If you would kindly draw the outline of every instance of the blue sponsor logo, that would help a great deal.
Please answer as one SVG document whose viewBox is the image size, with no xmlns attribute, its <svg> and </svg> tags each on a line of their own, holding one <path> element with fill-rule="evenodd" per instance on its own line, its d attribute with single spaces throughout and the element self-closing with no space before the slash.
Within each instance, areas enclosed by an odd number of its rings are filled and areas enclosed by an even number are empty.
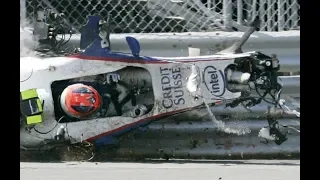
<svg viewBox="0 0 320 180">
<path fill-rule="evenodd" d="M 223 96 L 225 92 L 226 87 L 226 83 L 225 79 L 224 72 L 220 70 L 218 70 L 213 66 L 207 66 L 204 70 L 204 79 L 206 87 L 211 94 L 217 97 Z"/>
</svg>

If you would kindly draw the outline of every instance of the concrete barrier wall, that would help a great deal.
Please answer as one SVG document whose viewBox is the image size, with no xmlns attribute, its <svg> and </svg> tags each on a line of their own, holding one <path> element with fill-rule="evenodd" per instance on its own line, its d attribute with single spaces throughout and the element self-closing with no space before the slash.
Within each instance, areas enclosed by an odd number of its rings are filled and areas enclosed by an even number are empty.
<svg viewBox="0 0 320 180">
<path fill-rule="evenodd" d="M 171 56 L 175 57 L 180 56 L 188 56 L 188 47 L 199 48 L 201 55 L 210 55 L 229 46 L 244 34 L 241 32 L 209 32 L 205 33 L 169 33 L 123 34 L 113 34 L 110 36 L 112 48 L 113 51 L 118 51 L 130 53 L 130 51 L 125 39 L 126 36 L 133 36 L 139 40 L 141 47 L 141 55 L 152 56 L 161 56 L 166 57 Z M 286 72 L 293 72 L 300 71 L 300 31 L 286 31 L 284 32 L 257 32 L 252 35 L 244 46 L 242 51 L 260 51 L 269 55 L 276 54 L 280 61 L 281 65 L 281 71 Z M 68 46 L 79 46 L 80 40 L 80 34 L 74 34 L 68 44 Z M 67 34 L 66 38 L 68 38 Z"/>
</svg>

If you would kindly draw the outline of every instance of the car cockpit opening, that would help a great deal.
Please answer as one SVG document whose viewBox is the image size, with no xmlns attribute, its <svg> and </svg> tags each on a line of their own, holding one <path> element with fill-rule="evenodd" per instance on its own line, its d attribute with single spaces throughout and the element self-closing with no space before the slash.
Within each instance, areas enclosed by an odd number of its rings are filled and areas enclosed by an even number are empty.
<svg viewBox="0 0 320 180">
<path fill-rule="evenodd" d="M 146 69 L 139 67 L 128 66 L 119 70 L 91 76 L 86 76 L 70 79 L 55 81 L 51 84 L 52 95 L 54 103 L 55 119 L 61 123 L 66 122 L 73 122 L 92 119 L 113 117 L 118 116 L 135 118 L 149 113 L 153 108 L 155 99 L 153 90 L 151 74 Z"/>
</svg>

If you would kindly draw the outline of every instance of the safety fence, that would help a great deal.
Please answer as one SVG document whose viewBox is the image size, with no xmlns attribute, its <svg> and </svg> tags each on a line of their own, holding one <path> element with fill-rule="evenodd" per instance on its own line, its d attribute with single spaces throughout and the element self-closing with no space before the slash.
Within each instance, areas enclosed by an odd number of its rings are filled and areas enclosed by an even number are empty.
<svg viewBox="0 0 320 180">
<path fill-rule="evenodd" d="M 138 33 L 181 32 L 207 32 L 219 30 L 228 31 L 233 31 L 238 30 L 243 31 L 247 28 L 248 24 L 253 18 L 258 16 L 261 20 L 260 31 L 283 31 L 293 29 L 298 29 L 300 26 L 300 1 L 296 0 L 20 0 L 21 7 L 20 10 L 22 19 L 28 18 L 30 21 L 38 10 L 49 8 L 61 13 L 63 12 L 68 22 L 77 30 L 86 23 L 86 19 L 88 15 L 100 15 L 105 18 L 110 14 L 111 20 L 111 25 L 114 33 L 129 33 L 133 32 Z"/>
</svg>

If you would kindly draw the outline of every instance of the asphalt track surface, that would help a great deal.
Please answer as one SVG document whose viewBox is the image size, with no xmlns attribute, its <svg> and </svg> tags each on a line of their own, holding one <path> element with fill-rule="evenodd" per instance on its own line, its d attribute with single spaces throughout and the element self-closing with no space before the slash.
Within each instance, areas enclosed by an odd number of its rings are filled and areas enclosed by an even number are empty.
<svg viewBox="0 0 320 180">
<path fill-rule="evenodd" d="M 300 180 L 300 160 L 284 160 L 260 161 L 211 161 L 185 162 L 181 161 L 169 162 L 165 162 L 153 161 L 141 163 L 95 163 L 83 162 L 47 163 L 20 163 L 20 180 L 99 180 L 153 180 L 222 180 Z"/>
</svg>

